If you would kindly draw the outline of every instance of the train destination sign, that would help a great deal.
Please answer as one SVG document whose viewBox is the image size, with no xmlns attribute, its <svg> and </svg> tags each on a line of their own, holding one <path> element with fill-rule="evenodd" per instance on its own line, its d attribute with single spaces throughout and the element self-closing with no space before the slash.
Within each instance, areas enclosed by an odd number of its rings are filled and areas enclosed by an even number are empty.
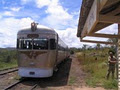
<svg viewBox="0 0 120 90">
<path fill-rule="evenodd" d="M 30 38 L 38 38 L 40 36 L 37 34 L 28 34 L 27 37 Z"/>
</svg>

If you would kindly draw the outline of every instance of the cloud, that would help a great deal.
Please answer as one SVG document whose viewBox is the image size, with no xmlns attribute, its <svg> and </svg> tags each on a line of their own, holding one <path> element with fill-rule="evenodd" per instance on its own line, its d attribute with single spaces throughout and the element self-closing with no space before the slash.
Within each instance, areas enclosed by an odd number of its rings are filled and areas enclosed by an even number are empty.
<svg viewBox="0 0 120 90">
<path fill-rule="evenodd" d="M 23 27 L 29 26 L 32 21 L 33 23 L 33 20 L 31 18 L 33 18 L 38 22 L 43 24 L 49 27 L 50 27 L 54 28 L 59 35 L 62 40 L 70 47 L 82 47 L 83 44 L 91 45 L 95 45 L 96 44 L 86 43 L 80 42 L 80 39 L 76 37 L 77 31 L 77 27 L 79 16 L 79 11 L 76 10 L 71 7 L 73 9 L 69 9 L 62 6 L 63 4 L 59 1 L 61 0 L 21 0 L 22 7 L 23 5 L 24 3 L 24 11 L 23 8 L 19 6 L 16 7 L 12 6 L 13 7 L 8 6 L 3 9 L 8 11 L 1 11 L 0 16 L 0 33 L 2 33 L 2 37 L 0 39 L 0 43 L 1 41 L 0 47 L 13 46 L 17 45 L 16 44 L 16 37 L 18 30 L 19 30 Z M 111 26 L 106 28 L 98 32 L 101 33 L 113 33 L 113 31 L 115 31 L 114 33 L 117 33 L 117 25 L 113 25 Z M 98 38 L 94 38 L 86 37 L 88 39 L 101 40 L 103 39 Z M 6 18 L 7 16 L 12 17 L 10 18 Z M 27 6 L 30 6 L 31 4 L 32 6 L 28 8 Z M 21 18 L 22 19 L 17 19 L 17 18 Z M 37 13 L 40 12 L 40 14 Z M 103 40 L 105 40 L 104 38 Z M 25 5 L 26 4 L 28 5 Z M 21 9 L 22 8 L 22 11 Z"/>
<path fill-rule="evenodd" d="M 71 14 L 70 14 L 66 11 L 68 10 L 64 8 L 59 1 L 60 0 L 36 0 L 36 3 L 38 8 L 42 8 L 46 6 L 47 7 L 46 11 L 47 17 L 46 16 L 43 20 L 44 23 L 45 21 L 45 24 L 51 27 L 56 29 L 56 31 L 59 35 L 60 38 L 70 47 L 81 47 L 82 45 L 82 44 L 79 39 L 79 38 L 76 37 L 77 30 L 76 26 L 78 18 L 79 17 L 75 18 L 74 17 L 75 14 L 76 16 L 77 12 L 75 12 Z M 60 30 L 61 29 L 63 30 Z"/>
<path fill-rule="evenodd" d="M 17 32 L 22 28 L 30 25 L 31 21 L 32 23 L 33 21 L 32 19 L 28 17 L 28 18 L 17 19 L 15 18 L 6 18 L 1 20 L 0 23 L 0 35 L 2 35 L 1 39 L 0 37 L 0 43 L 1 41 L 0 47 L 9 47 L 7 46 L 15 47 L 16 45 Z M 83 44 L 86 44 L 90 46 L 91 44 L 91 46 L 95 46 L 95 44 L 90 43 L 86 43 L 80 42 L 80 41 L 79 37 L 78 39 L 76 35 L 77 31 L 77 28 L 66 28 L 68 29 L 60 30 L 55 30 L 59 35 L 60 38 L 70 47 L 76 47 L 78 48 L 83 46 Z M 87 37 L 87 39 L 96 39 L 100 41 L 102 39 L 95 38 L 91 38 Z"/>
<path fill-rule="evenodd" d="M 59 35 L 60 38 L 70 47 L 82 47 L 82 45 L 85 44 L 80 42 L 79 38 L 76 37 L 77 29 L 78 16 L 79 15 L 78 12 L 74 12 L 70 13 L 72 14 L 68 13 L 67 9 L 63 7 L 59 1 L 60 0 L 35 0 L 36 2 L 37 7 L 41 9 L 41 8 L 46 7 L 47 7 L 45 11 L 45 13 L 47 16 L 41 20 L 41 21 L 45 23 L 45 25 L 53 28 L 57 30 L 56 31 Z M 10 43 L 10 46 L 15 46 L 16 44 L 16 37 L 18 30 L 19 30 L 23 27 L 25 27 L 29 25 L 30 25 L 31 21 L 32 22 L 34 21 L 30 18 L 24 18 L 20 19 L 12 18 L 6 18 L 2 20 L 3 22 L 0 21 L 1 26 L 0 27 L 1 28 L 3 29 L 0 29 L 0 33 L 4 33 L 4 40 L 2 37 L 0 40 L 3 44 L 0 47 L 3 46 L 4 46 L 4 47 L 9 45 Z M 21 0 L 22 2 L 22 3 L 26 4 L 32 0 Z M 20 10 L 14 7 L 10 9 L 13 11 L 18 11 Z M 59 29 L 63 28 L 62 29 L 62 30 Z M 73 17 L 76 16 L 77 16 L 77 17 Z M 3 23 L 5 24 L 2 24 Z"/>
<path fill-rule="evenodd" d="M 20 11 L 21 7 L 12 7 L 11 10 L 16 12 Z"/>
<path fill-rule="evenodd" d="M 0 12 L 0 19 L 4 18 L 4 16 L 7 17 L 11 17 L 15 16 L 13 12 L 11 11 L 2 11 L 4 12 Z"/>
<path fill-rule="evenodd" d="M 62 6 L 60 2 L 58 1 L 60 0 L 46 0 L 48 1 L 44 0 L 36 0 L 36 4 L 38 8 L 43 8 L 41 7 L 47 6 L 47 8 L 45 12 L 46 12 L 47 16 L 47 18 L 46 16 L 43 20 L 44 23 L 51 27 L 58 28 L 56 29 L 65 28 L 68 26 L 74 26 L 76 22 L 73 17 L 73 15 L 68 13 L 67 11 L 68 10 L 63 7 Z"/>
<path fill-rule="evenodd" d="M 35 1 L 33 0 L 21 0 L 21 2 L 23 5 L 29 3 L 27 2 Z"/>
<path fill-rule="evenodd" d="M 76 35 L 77 29 L 78 28 L 68 28 L 64 30 L 55 30 L 58 34 L 59 36 L 62 40 L 64 42 L 70 47 L 74 47 L 78 48 L 82 47 L 83 44 L 92 45 L 94 44 L 83 43 L 81 42 L 80 41 L 79 37 L 78 39 Z"/>
<path fill-rule="evenodd" d="M 12 18 L 4 18 L 6 19 L 2 19 L 0 22 L 0 33 L 2 33 L 2 37 L 0 39 L 0 43 L 1 41 L 0 47 L 7 47 L 12 46 L 10 47 L 15 47 L 16 45 L 17 32 L 22 28 L 30 25 L 31 21 L 32 22 L 34 21 L 30 18 L 24 18 L 20 19 Z"/>
<path fill-rule="evenodd" d="M 3 16 L 14 16 L 14 14 L 10 11 L 5 11 L 3 14 Z"/>
<path fill-rule="evenodd" d="M 117 34 L 118 32 L 118 24 L 113 24 L 97 32 L 98 33 L 113 34 Z"/>
<path fill-rule="evenodd" d="M 90 37 L 88 36 L 84 38 L 84 40 L 88 40 L 101 41 L 107 41 L 109 39 L 107 38 L 94 37 Z"/>
<path fill-rule="evenodd" d="M 37 7 L 40 8 L 45 7 L 43 6 L 48 6 L 50 4 L 51 0 L 36 0 Z"/>
<path fill-rule="evenodd" d="M 32 21 L 33 23 L 33 20 L 32 19 L 28 17 L 28 18 L 17 19 L 15 18 L 6 18 L 1 20 L 0 23 L 0 33 L 2 36 L 0 39 L 1 45 L 0 43 L 0 47 L 15 47 L 16 45 L 17 32 L 24 27 L 25 27 L 29 26 Z M 79 42 L 79 38 L 76 37 L 76 35 L 77 29 L 75 28 L 68 28 L 64 30 L 56 30 L 56 31 L 59 35 L 60 38 L 70 47 L 80 47 L 83 45 L 81 44 L 83 43 Z"/>
<path fill-rule="evenodd" d="M 26 4 L 29 0 L 21 0 L 22 4 Z"/>
<path fill-rule="evenodd" d="M 0 33 L 0 37 L 3 37 L 4 36 L 3 33 Z"/>
<path fill-rule="evenodd" d="M 12 12 L 18 12 L 24 7 L 22 6 L 7 6 L 3 7 L 4 10 L 8 10 Z"/>
<path fill-rule="evenodd" d="M 2 19 L 2 14 L 0 12 L 0 19 Z"/>
</svg>

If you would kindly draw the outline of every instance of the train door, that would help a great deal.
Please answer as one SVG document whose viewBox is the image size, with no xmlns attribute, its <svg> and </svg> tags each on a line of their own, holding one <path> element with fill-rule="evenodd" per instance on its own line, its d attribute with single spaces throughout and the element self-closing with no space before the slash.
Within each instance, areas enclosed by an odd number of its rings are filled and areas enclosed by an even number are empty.
<svg viewBox="0 0 120 90">
<path fill-rule="evenodd" d="M 57 57 L 57 52 L 58 54 L 57 49 L 57 35 L 54 35 L 54 39 L 52 36 L 52 39 L 51 37 L 49 41 L 50 43 L 50 48 L 49 46 L 50 51 L 49 55 L 50 53 L 49 57 L 50 56 L 49 58 L 51 58 L 51 60 L 53 67 L 56 67 Z"/>
</svg>

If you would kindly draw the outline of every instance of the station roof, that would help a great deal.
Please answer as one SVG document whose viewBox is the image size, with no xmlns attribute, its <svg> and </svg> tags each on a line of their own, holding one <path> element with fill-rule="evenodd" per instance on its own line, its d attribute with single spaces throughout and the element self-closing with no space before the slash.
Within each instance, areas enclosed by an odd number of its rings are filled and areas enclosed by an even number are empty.
<svg viewBox="0 0 120 90">
<path fill-rule="evenodd" d="M 80 37 L 81 35 L 82 30 L 83 30 L 84 25 L 89 13 L 94 0 L 83 0 L 81 8 L 79 20 L 78 31 L 77 36 Z"/>
<path fill-rule="evenodd" d="M 116 23 L 120 23 L 120 0 L 83 0 L 80 12 L 79 22 L 78 25 L 78 29 L 77 36 L 81 38 L 81 41 L 85 41 L 82 39 L 87 36 L 99 37 L 112 38 L 120 38 L 120 36 L 119 35 L 103 34 L 99 33 L 101 34 L 97 33 L 96 35 L 96 32 L 112 24 Z"/>
</svg>

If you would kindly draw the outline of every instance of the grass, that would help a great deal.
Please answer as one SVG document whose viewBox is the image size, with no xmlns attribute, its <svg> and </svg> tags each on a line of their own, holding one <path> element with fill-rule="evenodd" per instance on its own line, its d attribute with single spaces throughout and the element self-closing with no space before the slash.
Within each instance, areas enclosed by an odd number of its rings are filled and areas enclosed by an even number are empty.
<svg viewBox="0 0 120 90">
<path fill-rule="evenodd" d="M 0 70 L 7 69 L 5 68 L 17 67 L 17 62 L 13 62 L 9 63 L 0 62 Z"/>
<path fill-rule="evenodd" d="M 76 79 L 76 77 L 70 77 L 69 84 L 69 85 L 73 85 L 75 83 Z"/>
<path fill-rule="evenodd" d="M 13 78 L 16 80 L 21 80 L 21 78 L 18 74 L 16 77 Z"/>
<path fill-rule="evenodd" d="M 0 70 L 8 68 L 15 67 L 17 66 L 17 57 L 16 50 L 12 50 L 2 49 L 0 51 Z"/>
<path fill-rule="evenodd" d="M 104 87 L 106 89 L 112 89 L 117 90 L 117 80 L 111 80 L 113 79 L 106 80 L 105 76 L 106 76 L 108 66 L 107 65 L 107 60 L 108 56 L 107 51 L 108 53 L 109 49 L 106 49 L 102 50 L 87 50 L 83 52 L 78 53 L 77 55 L 79 59 L 79 62 L 80 60 L 82 67 L 83 65 L 83 70 L 87 73 L 86 84 L 92 87 L 99 87 L 97 86 L 101 87 Z M 97 56 L 97 61 L 96 59 Z M 85 53 L 85 57 L 84 55 Z"/>
</svg>

